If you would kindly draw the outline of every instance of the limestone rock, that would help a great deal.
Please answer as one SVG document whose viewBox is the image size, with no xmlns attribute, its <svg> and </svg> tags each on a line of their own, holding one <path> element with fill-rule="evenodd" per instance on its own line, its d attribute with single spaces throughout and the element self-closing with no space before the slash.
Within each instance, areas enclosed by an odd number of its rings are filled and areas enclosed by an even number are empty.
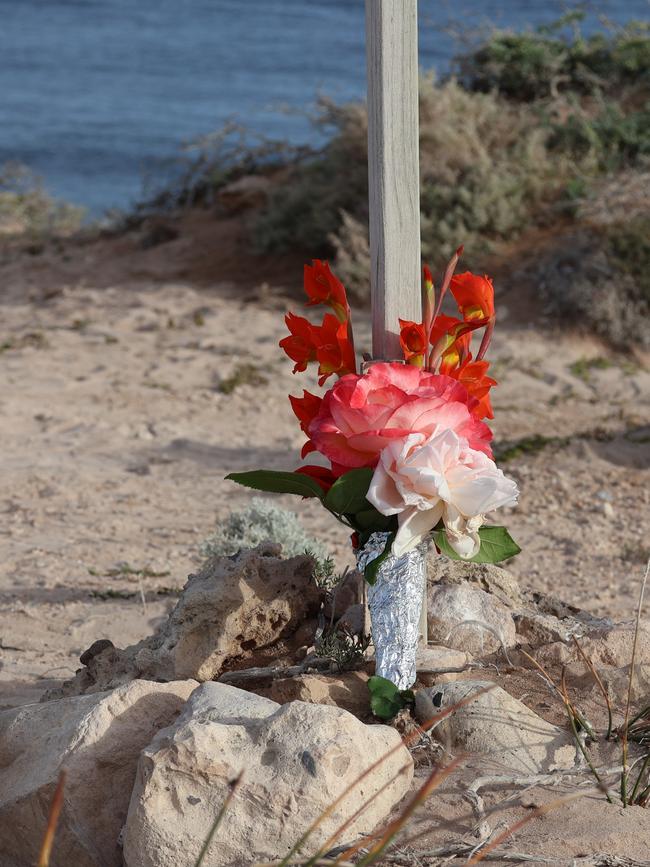
<svg viewBox="0 0 650 867">
<path fill-rule="evenodd" d="M 361 603 L 362 599 L 363 578 L 357 570 L 353 569 L 347 572 L 340 583 L 335 587 L 329 599 L 325 601 L 324 613 L 326 618 L 337 620 L 344 616 L 351 607 Z"/>
<path fill-rule="evenodd" d="M 370 712 L 370 695 L 368 687 L 368 675 L 361 671 L 350 671 L 333 676 L 306 674 L 291 678 L 276 679 L 269 690 L 269 697 L 281 704 L 297 700 L 312 703 L 337 706 L 346 710 L 358 717 L 366 717 Z"/>
<path fill-rule="evenodd" d="M 266 664 L 271 657 L 274 661 L 303 644 L 309 628 L 309 618 L 316 615 L 322 595 L 311 578 L 313 561 L 307 556 L 280 559 L 280 545 L 264 544 L 252 550 L 245 550 L 232 557 L 217 556 L 209 559 L 200 572 L 189 577 L 176 606 L 154 635 L 124 650 L 108 646 L 91 656 L 86 667 L 60 689 L 47 694 L 47 699 L 109 689 L 137 678 L 168 681 L 186 678 L 202 681 L 214 679 L 228 667 L 243 667 Z"/>
<path fill-rule="evenodd" d="M 456 561 L 437 555 L 433 546 L 429 552 L 427 563 L 429 584 L 473 584 L 485 592 L 493 595 L 508 607 L 521 605 L 524 598 L 516 577 L 508 571 L 493 564 L 479 564 L 462 561 Z"/>
<path fill-rule="evenodd" d="M 453 648 L 468 651 L 478 657 L 492 653 L 500 649 L 514 646 L 517 640 L 515 626 L 511 611 L 494 596 L 468 583 L 458 584 L 438 584 L 430 585 L 427 592 L 428 616 L 428 636 L 430 641 Z"/>
<path fill-rule="evenodd" d="M 597 668 L 607 667 L 618 668 L 628 666 L 631 662 L 635 626 L 633 622 L 615 624 L 609 628 L 594 631 L 587 637 L 580 642 L 585 653 Z M 650 664 L 650 620 L 642 619 L 640 623 L 635 660 L 637 664 Z"/>
<path fill-rule="evenodd" d="M 625 707 L 628 693 L 630 674 L 630 665 L 621 667 L 613 669 L 601 668 L 599 672 L 601 678 L 615 707 Z M 640 663 L 634 665 L 634 675 L 632 681 L 631 697 L 633 713 L 638 709 L 650 706 L 650 663 Z M 595 698 L 599 700 L 601 694 L 596 684 L 594 684 L 591 691 Z M 588 682 L 586 675 L 583 682 Z"/>
<path fill-rule="evenodd" d="M 520 609 L 513 612 L 517 631 L 523 641 L 535 647 L 559 641 L 570 644 L 572 635 L 581 638 L 594 632 L 608 631 L 614 626 L 610 618 L 597 618 L 586 611 L 564 602 L 551 595 L 536 591 L 525 591 L 524 602 Z"/>
<path fill-rule="evenodd" d="M 416 695 L 416 716 L 422 723 L 430 719 L 438 712 L 488 687 L 492 688 L 456 710 L 434 728 L 434 736 L 454 749 L 459 749 L 488 757 L 499 765 L 521 773 L 532 774 L 549 771 L 556 767 L 572 767 L 575 759 L 575 749 L 569 735 L 559 728 L 545 721 L 522 703 L 489 682 L 471 681 L 460 681 L 418 691 Z"/>
<path fill-rule="evenodd" d="M 230 782 L 243 770 L 243 776 L 231 809 L 226 813 L 203 862 L 204 867 L 247 865 L 284 856 L 309 826 L 362 771 L 400 742 L 398 733 L 385 726 L 367 726 L 340 708 L 294 701 L 283 706 L 223 684 L 205 683 L 196 690 L 176 724 L 161 732 L 142 753 L 126 826 L 124 852 L 126 867 L 191 867 L 230 789 Z M 385 785 L 402 767 L 406 770 L 374 799 L 345 832 L 345 841 L 369 830 L 385 819 L 410 786 L 413 760 L 403 746 L 366 779 L 323 821 L 305 849 L 311 850 L 324 842 L 347 819 Z"/>
<path fill-rule="evenodd" d="M 464 669 L 472 660 L 472 655 L 464 651 L 452 649 L 441 645 L 430 645 L 417 649 L 416 660 L 417 680 L 426 686 L 431 686 L 436 683 L 454 679 L 458 672 L 448 671 L 450 669 Z"/>
<path fill-rule="evenodd" d="M 46 825 L 50 802 L 62 767 L 67 769 L 64 805 L 59 822 L 51 865 L 56 867 L 119 867 L 123 862 L 118 840 L 126 816 L 140 752 L 159 730 L 174 721 L 186 700 L 198 684 L 194 681 L 179 681 L 169 685 L 137 680 L 112 692 L 70 698 L 8 710 L 0 714 L 0 864 L 7 867 L 33 867 L 38 858 L 38 848 Z"/>
<path fill-rule="evenodd" d="M 516 630 L 522 641 L 534 647 L 538 647 L 557 642 L 569 643 L 572 635 L 579 637 L 583 634 L 582 630 L 576 630 L 573 624 L 569 624 L 553 615 L 544 614 L 533 611 L 524 611 L 514 615 Z"/>
</svg>

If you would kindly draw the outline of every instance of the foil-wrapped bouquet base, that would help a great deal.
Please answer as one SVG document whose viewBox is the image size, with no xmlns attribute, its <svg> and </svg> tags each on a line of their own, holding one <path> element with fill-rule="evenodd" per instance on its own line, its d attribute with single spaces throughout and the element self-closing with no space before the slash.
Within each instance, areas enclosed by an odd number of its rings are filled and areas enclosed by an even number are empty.
<svg viewBox="0 0 650 867">
<path fill-rule="evenodd" d="M 408 689 L 416 680 L 416 656 L 419 639 L 420 616 L 426 579 L 426 545 L 422 545 L 398 557 L 389 553 L 378 569 L 375 584 L 368 586 L 368 605 L 371 619 L 372 635 L 376 658 L 376 674 L 391 681 L 400 689 Z M 371 535 L 365 545 L 356 552 L 358 568 L 363 571 L 368 564 L 383 553 L 389 537 L 389 533 L 379 532 Z"/>
</svg>

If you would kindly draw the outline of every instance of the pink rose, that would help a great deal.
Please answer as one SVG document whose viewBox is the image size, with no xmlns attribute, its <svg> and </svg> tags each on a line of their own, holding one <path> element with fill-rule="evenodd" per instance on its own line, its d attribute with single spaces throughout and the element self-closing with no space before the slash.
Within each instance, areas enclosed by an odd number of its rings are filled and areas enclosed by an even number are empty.
<svg viewBox="0 0 650 867">
<path fill-rule="evenodd" d="M 376 465 L 383 449 L 395 439 L 402 439 L 411 434 L 420 433 L 427 439 L 445 430 L 451 430 L 468 442 L 470 448 L 492 455 L 490 445 L 492 434 L 488 426 L 476 418 L 471 411 L 477 403 L 462 384 L 448 376 L 428 373 L 414 366 L 395 363 L 375 363 L 365 375 L 350 374 L 342 377 L 324 396 L 319 412 L 309 425 L 308 434 L 315 447 L 331 461 L 335 473 L 339 475 L 352 468 Z"/>
</svg>

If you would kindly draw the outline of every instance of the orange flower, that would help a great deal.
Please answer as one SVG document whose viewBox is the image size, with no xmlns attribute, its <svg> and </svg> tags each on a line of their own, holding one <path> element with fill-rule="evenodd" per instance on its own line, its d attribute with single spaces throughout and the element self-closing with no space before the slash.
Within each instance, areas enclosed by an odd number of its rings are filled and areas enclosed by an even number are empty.
<svg viewBox="0 0 650 867">
<path fill-rule="evenodd" d="M 485 418 L 494 419 L 489 393 L 491 388 L 497 384 L 496 380 L 486 375 L 490 363 L 486 361 L 473 361 L 469 354 L 465 361 L 461 365 L 449 364 L 443 359 L 440 369 L 440 373 L 450 376 L 465 386 L 470 395 L 479 402 L 469 409 L 479 419 Z"/>
<path fill-rule="evenodd" d="M 423 367 L 425 361 L 427 349 L 427 339 L 424 325 L 411 321 L 400 319 L 399 318 L 400 330 L 400 342 L 404 357 L 407 363 L 411 364 L 418 367 Z"/>
<path fill-rule="evenodd" d="M 430 338 L 431 345 L 435 346 L 444 335 L 450 335 L 450 343 L 456 339 L 456 333 L 459 328 L 464 325 L 463 320 L 443 314 L 438 314 L 433 323 Z"/>
<path fill-rule="evenodd" d="M 284 318 L 291 335 L 281 340 L 279 345 L 294 363 L 293 373 L 305 371 L 308 363 L 316 360 L 316 352 L 319 340 L 318 329 L 309 322 L 306 318 L 298 316 L 288 312 Z"/>
<path fill-rule="evenodd" d="M 295 362 L 293 373 L 304 371 L 310 361 L 317 361 L 319 365 L 319 386 L 333 373 L 339 376 L 356 372 L 356 363 L 353 343 L 348 336 L 349 325 L 347 321 L 340 322 L 333 314 L 326 314 L 320 327 L 313 325 L 305 318 L 288 312 L 285 319 L 290 335 L 280 341 L 280 345 L 291 359 Z"/>
<path fill-rule="evenodd" d="M 452 277 L 450 288 L 464 320 L 469 321 L 480 319 L 491 319 L 495 316 L 494 299 L 494 289 L 491 279 L 486 276 L 482 277 L 468 272 Z"/>
<path fill-rule="evenodd" d="M 322 402 L 322 398 L 304 390 L 302 398 L 290 395 L 289 398 L 293 411 L 300 423 L 301 430 L 309 437 L 309 425 L 317 415 L 320 409 Z M 301 457 L 303 457 L 316 449 L 309 439 L 303 447 L 301 451 Z"/>
<path fill-rule="evenodd" d="M 331 314 L 326 314 L 318 331 L 318 345 L 316 349 L 316 358 L 319 364 L 319 385 L 323 385 L 326 379 L 333 373 L 340 376 L 350 373 L 356 373 L 356 363 L 354 347 L 352 342 L 349 338 L 348 321 L 338 321 L 336 317 Z"/>
<path fill-rule="evenodd" d="M 331 271 L 327 262 L 314 259 L 311 265 L 304 265 L 304 289 L 309 298 L 308 306 L 323 304 L 332 307 L 339 321 L 344 322 L 349 318 L 349 307 L 344 286 Z"/>
<path fill-rule="evenodd" d="M 433 349 L 431 353 L 431 364 L 435 364 L 438 358 L 449 369 L 463 363 L 469 354 L 472 332 L 477 329 L 488 325 L 490 320 L 484 318 L 470 321 L 464 321 L 456 318 L 440 314 L 435 318 L 431 339 Z"/>
</svg>

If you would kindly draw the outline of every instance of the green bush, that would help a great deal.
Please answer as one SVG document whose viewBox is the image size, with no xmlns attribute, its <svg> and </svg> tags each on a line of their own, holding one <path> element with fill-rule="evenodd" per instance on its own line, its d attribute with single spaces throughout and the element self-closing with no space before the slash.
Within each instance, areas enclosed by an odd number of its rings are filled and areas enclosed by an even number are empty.
<svg viewBox="0 0 650 867">
<path fill-rule="evenodd" d="M 621 225 L 615 225 L 608 232 L 608 255 L 613 264 L 623 273 L 632 278 L 636 287 L 636 292 L 633 300 L 636 304 L 639 317 L 646 320 L 646 325 L 650 314 L 650 216 L 640 216 Z"/>
<path fill-rule="evenodd" d="M 341 212 L 345 211 L 367 220 L 368 181 L 367 176 L 367 115 L 364 106 L 351 104 L 338 106 L 330 100 L 322 98 L 318 103 L 318 113 L 314 121 L 321 133 L 330 133 L 331 137 L 323 149 L 299 162 L 290 169 L 285 181 L 272 192 L 268 206 L 254 223 L 252 231 L 257 252 L 282 252 L 298 248 L 308 250 L 315 256 L 330 252 L 332 248 L 329 236 L 338 230 L 342 222 Z"/>
<path fill-rule="evenodd" d="M 420 149 L 422 244 L 423 256 L 434 262 L 451 253 L 462 239 L 471 254 L 525 226 L 533 204 L 549 200 L 559 188 L 563 169 L 561 157 L 550 158 L 546 143 L 553 130 L 541 124 L 538 115 L 528 107 L 509 103 L 491 94 L 469 93 L 453 80 L 438 85 L 431 75 L 420 80 Z M 358 105 L 335 107 L 326 102 L 322 121 L 336 130 L 329 144 L 317 155 L 291 169 L 251 228 L 258 250 L 270 252 L 299 248 L 316 255 L 337 253 L 338 272 L 357 296 L 363 295 L 367 277 L 367 118 L 365 107 Z"/>
<path fill-rule="evenodd" d="M 636 89 L 650 84 L 650 43 L 648 24 L 634 22 L 611 33 L 600 32 L 584 39 L 575 27 L 562 35 L 570 23 L 575 25 L 585 17 L 583 13 L 573 12 L 551 25 L 526 33 L 496 32 L 479 48 L 459 60 L 461 81 L 468 90 L 486 92 L 495 91 L 510 99 L 528 102 L 555 96 L 563 92 L 589 94 L 599 91 L 610 93 L 629 87 Z"/>
<path fill-rule="evenodd" d="M 549 141 L 549 148 L 571 158 L 581 165 L 584 171 L 590 167 L 600 172 L 611 173 L 637 163 L 644 158 L 650 158 L 650 102 L 640 110 L 625 114 L 616 103 L 606 102 L 595 116 L 590 116 L 583 110 L 578 108 L 561 122 L 553 123 L 553 133 Z"/>
</svg>

